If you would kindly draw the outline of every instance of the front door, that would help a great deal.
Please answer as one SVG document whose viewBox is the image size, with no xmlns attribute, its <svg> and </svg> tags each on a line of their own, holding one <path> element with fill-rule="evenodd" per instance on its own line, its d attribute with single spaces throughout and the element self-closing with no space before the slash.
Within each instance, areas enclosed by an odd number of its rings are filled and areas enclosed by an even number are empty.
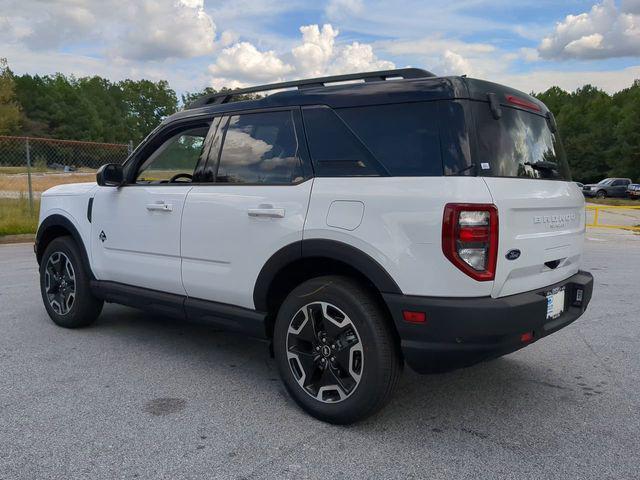
<svg viewBox="0 0 640 480">
<path fill-rule="evenodd" d="M 211 183 L 195 185 L 188 195 L 184 209 L 182 230 L 183 281 L 187 294 L 191 297 L 250 308 L 254 308 L 253 291 L 258 274 L 268 259 L 282 247 L 301 240 L 312 184 L 305 145 L 302 141 L 299 110 L 282 110 L 265 112 L 236 114 L 224 119 L 210 153 L 204 177 Z"/>
<path fill-rule="evenodd" d="M 191 182 L 193 173 L 202 151 L 209 128 L 209 121 L 199 121 L 161 134 L 159 139 L 151 140 L 151 148 L 142 149 L 142 158 L 134 159 L 134 171 L 127 174 L 129 181 L 122 187 L 99 187 L 94 198 L 93 206 L 92 243 L 92 262 L 96 276 L 101 280 L 117 282 L 175 294 L 185 294 L 181 279 L 180 238 L 181 217 L 187 195 L 192 188 Z"/>
</svg>

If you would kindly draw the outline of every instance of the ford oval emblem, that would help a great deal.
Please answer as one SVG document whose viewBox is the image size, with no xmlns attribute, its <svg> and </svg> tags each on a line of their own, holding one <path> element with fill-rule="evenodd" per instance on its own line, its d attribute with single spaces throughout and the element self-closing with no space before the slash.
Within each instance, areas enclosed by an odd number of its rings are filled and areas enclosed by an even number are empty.
<svg viewBox="0 0 640 480">
<path fill-rule="evenodd" d="M 518 259 L 521 254 L 521 251 L 517 249 L 513 249 L 509 251 L 508 251 L 505 257 L 508 260 L 514 260 Z"/>
</svg>

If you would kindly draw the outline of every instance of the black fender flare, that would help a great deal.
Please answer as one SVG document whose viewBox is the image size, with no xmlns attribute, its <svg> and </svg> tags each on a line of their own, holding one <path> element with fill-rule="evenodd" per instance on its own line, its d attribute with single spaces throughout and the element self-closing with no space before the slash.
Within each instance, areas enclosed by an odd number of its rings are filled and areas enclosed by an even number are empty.
<svg viewBox="0 0 640 480">
<path fill-rule="evenodd" d="M 306 258 L 327 258 L 345 263 L 352 267 L 368 278 L 381 293 L 403 294 L 401 290 L 395 281 L 379 262 L 366 253 L 348 244 L 338 241 L 322 239 L 310 239 L 296 242 L 282 248 L 272 255 L 262 268 L 255 282 L 253 296 L 255 308 L 259 311 L 268 311 L 268 292 L 273 281 L 280 271 L 293 262 Z"/>
<path fill-rule="evenodd" d="M 42 241 L 47 239 L 47 232 L 52 230 L 61 228 L 68 231 L 78 246 L 84 264 L 92 280 L 95 279 L 91 267 L 87 251 L 81 236 L 74 224 L 66 217 L 60 214 L 53 214 L 44 219 L 38 228 L 35 239 L 34 251 L 39 265 L 46 246 Z"/>
</svg>

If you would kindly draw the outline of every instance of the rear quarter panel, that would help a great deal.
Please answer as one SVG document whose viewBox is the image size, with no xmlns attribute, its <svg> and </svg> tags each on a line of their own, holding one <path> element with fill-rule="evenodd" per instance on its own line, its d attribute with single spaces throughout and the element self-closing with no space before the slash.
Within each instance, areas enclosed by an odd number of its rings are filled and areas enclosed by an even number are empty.
<svg viewBox="0 0 640 480">
<path fill-rule="evenodd" d="M 472 279 L 458 269 L 446 259 L 442 252 L 441 242 L 443 213 L 445 204 L 450 202 L 491 203 L 492 199 L 485 182 L 480 177 L 352 177 L 348 178 L 316 178 L 314 184 L 303 235 L 303 239 L 329 239 L 349 244 L 366 253 L 378 262 L 394 279 L 404 294 L 412 295 L 473 297 L 491 295 L 493 281 L 479 282 Z M 333 213 L 329 216 L 332 202 L 346 201 L 351 208 L 355 205 L 351 202 L 360 202 L 364 205 L 361 218 L 350 219 L 344 218 L 337 222 Z M 344 209 L 345 216 L 351 211 L 360 216 L 359 209 Z"/>
</svg>

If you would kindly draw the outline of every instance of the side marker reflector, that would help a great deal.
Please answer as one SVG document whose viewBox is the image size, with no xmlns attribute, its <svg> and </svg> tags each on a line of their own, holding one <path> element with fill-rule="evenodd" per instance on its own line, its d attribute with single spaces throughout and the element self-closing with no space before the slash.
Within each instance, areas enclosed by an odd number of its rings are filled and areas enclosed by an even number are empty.
<svg viewBox="0 0 640 480">
<path fill-rule="evenodd" d="M 413 323 L 426 323 L 426 316 L 425 312 L 421 312 L 413 311 L 403 310 L 403 318 L 406 322 Z"/>
<path fill-rule="evenodd" d="M 522 343 L 528 343 L 534 340 L 534 336 L 533 332 L 526 332 L 522 334 L 521 333 L 520 339 Z"/>
</svg>

